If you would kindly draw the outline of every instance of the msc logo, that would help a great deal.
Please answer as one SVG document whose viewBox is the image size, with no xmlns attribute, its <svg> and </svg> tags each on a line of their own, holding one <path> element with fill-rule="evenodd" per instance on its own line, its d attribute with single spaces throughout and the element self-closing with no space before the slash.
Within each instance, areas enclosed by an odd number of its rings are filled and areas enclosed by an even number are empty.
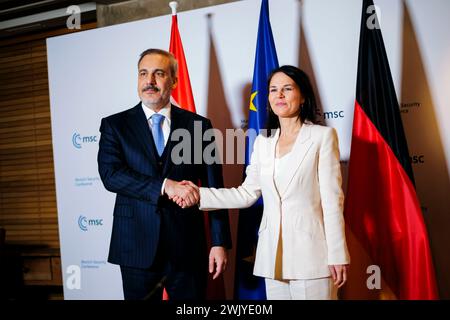
<svg viewBox="0 0 450 320">
<path fill-rule="evenodd" d="M 343 118 L 344 116 L 344 111 L 342 110 L 338 111 L 324 112 L 323 114 L 323 118 L 326 119 Z"/>
<path fill-rule="evenodd" d="M 344 118 L 344 111 L 342 110 L 337 110 L 325 112 L 323 112 L 319 109 L 316 109 L 316 114 L 320 120 Z"/>
<path fill-rule="evenodd" d="M 82 148 L 82 144 L 89 143 L 96 143 L 97 141 L 97 136 L 82 136 L 78 133 L 75 132 L 72 137 L 72 142 L 75 148 L 80 149 Z"/>
<path fill-rule="evenodd" d="M 82 215 L 80 215 L 78 219 L 78 224 L 79 228 L 83 231 L 88 231 L 88 227 L 97 226 L 103 226 L 103 219 L 89 219 L 86 217 Z"/>
<path fill-rule="evenodd" d="M 425 163 L 424 156 L 425 155 L 412 155 L 414 156 L 410 156 L 410 162 L 413 164 L 421 164 Z"/>
</svg>

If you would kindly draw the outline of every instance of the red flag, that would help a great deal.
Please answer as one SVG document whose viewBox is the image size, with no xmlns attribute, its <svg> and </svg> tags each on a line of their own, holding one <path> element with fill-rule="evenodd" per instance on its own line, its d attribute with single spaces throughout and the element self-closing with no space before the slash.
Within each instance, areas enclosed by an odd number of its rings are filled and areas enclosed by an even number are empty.
<svg viewBox="0 0 450 320">
<path fill-rule="evenodd" d="M 178 85 L 172 92 L 172 97 L 175 101 L 177 105 L 184 109 L 188 110 L 192 112 L 196 112 L 192 91 L 190 81 L 188 70 L 186 62 L 182 43 L 178 28 L 177 15 L 173 13 L 172 18 L 172 22 L 170 42 L 170 46 L 169 50 L 175 57 L 178 62 Z"/>
<path fill-rule="evenodd" d="M 426 228 L 415 189 L 412 169 L 406 139 L 403 128 L 397 99 L 381 32 L 378 24 L 368 7 L 373 5 L 373 0 L 364 0 L 363 5 L 359 51 L 358 73 L 349 170 L 349 179 L 345 207 L 345 215 L 346 221 L 371 258 L 380 268 L 382 276 L 398 299 L 438 299 L 435 276 Z"/>
<path fill-rule="evenodd" d="M 178 85 L 172 92 L 172 97 L 175 101 L 174 102 L 181 108 L 195 113 L 196 111 L 190 81 L 188 70 L 181 39 L 178 28 L 177 16 L 175 12 L 172 15 L 172 22 L 170 42 L 170 46 L 169 50 L 175 57 L 178 63 Z M 225 291 L 223 279 L 222 275 L 217 279 L 212 281 L 212 277 L 208 277 L 207 289 L 206 293 L 207 297 L 205 298 L 212 300 L 225 299 Z M 210 247 L 209 222 L 207 214 L 204 214 L 205 220 L 204 218 L 205 229 L 207 233 L 206 237 L 208 240 L 208 247 Z M 163 299 L 168 300 L 168 294 L 164 289 Z"/>
</svg>

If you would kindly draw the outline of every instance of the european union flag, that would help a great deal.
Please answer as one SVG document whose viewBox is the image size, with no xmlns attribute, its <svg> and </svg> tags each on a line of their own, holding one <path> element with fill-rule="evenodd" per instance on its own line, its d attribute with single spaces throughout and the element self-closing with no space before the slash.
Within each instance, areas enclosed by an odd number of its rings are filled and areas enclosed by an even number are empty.
<svg viewBox="0 0 450 320">
<path fill-rule="evenodd" d="M 262 198 L 255 205 L 250 208 L 241 210 L 239 217 L 236 259 L 235 299 L 246 300 L 262 300 L 266 299 L 264 279 L 253 275 L 253 270 L 256 248 L 258 237 L 258 231 L 262 215 Z M 264 128 L 267 116 L 268 91 L 267 84 L 268 77 L 273 70 L 278 67 L 278 61 L 273 37 L 269 17 L 269 13 L 268 0 L 262 0 L 258 31 L 253 80 L 249 111 L 248 124 L 248 129 L 252 129 L 259 133 Z M 256 137 L 247 134 L 246 143 L 245 165 L 249 164 L 254 141 Z"/>
</svg>

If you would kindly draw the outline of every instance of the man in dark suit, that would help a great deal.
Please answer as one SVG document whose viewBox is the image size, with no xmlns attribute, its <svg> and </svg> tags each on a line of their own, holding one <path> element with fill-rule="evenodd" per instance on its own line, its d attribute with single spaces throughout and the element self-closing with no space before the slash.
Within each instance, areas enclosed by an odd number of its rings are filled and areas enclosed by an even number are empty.
<svg viewBox="0 0 450 320">
<path fill-rule="evenodd" d="M 232 246 L 227 211 L 209 213 L 211 248 L 208 260 L 204 218 L 196 205 L 183 210 L 170 200 L 175 196 L 183 198 L 189 206 L 197 202 L 199 198 L 197 189 L 176 181 L 188 180 L 209 187 L 223 187 L 222 169 L 220 164 L 207 165 L 203 160 L 199 163 L 194 162 L 194 142 L 190 145 L 187 153 L 181 157 L 190 159 L 180 164 L 173 164 L 176 153 L 172 151 L 176 142 L 170 140 L 175 129 L 193 135 L 195 126 L 202 128 L 202 133 L 213 127 L 209 120 L 194 113 L 180 109 L 170 103 L 171 91 L 177 86 L 177 60 L 168 52 L 157 49 L 148 49 L 141 54 L 138 64 L 138 91 L 141 103 L 130 109 L 102 119 L 100 130 L 101 134 L 98 157 L 99 173 L 106 189 L 117 194 L 114 209 L 114 218 L 108 262 L 120 265 L 125 299 L 150 299 L 161 300 L 163 285 L 167 291 L 170 299 L 201 299 L 205 297 L 208 264 L 210 273 L 214 272 L 213 279 L 226 269 L 227 251 Z M 202 155 L 207 143 L 200 141 Z"/>
</svg>

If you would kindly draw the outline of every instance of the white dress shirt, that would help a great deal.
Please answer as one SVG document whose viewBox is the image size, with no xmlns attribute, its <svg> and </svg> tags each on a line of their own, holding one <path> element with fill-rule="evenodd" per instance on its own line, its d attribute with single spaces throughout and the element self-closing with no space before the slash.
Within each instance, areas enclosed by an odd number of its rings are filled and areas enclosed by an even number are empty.
<svg viewBox="0 0 450 320">
<path fill-rule="evenodd" d="M 164 146 L 166 146 L 169 138 L 170 133 L 171 117 L 171 104 L 170 101 L 167 105 L 157 112 L 158 113 L 164 116 L 164 118 L 162 122 L 162 128 L 164 140 Z M 141 105 L 146 116 L 147 122 L 149 123 L 150 129 L 151 130 L 152 130 L 153 122 L 152 124 L 151 118 L 156 112 L 154 111 L 148 107 L 146 107 L 142 102 Z M 164 193 L 164 189 L 167 178 L 165 178 L 162 185 L 161 191 L 161 195 L 165 194 Z"/>
</svg>

